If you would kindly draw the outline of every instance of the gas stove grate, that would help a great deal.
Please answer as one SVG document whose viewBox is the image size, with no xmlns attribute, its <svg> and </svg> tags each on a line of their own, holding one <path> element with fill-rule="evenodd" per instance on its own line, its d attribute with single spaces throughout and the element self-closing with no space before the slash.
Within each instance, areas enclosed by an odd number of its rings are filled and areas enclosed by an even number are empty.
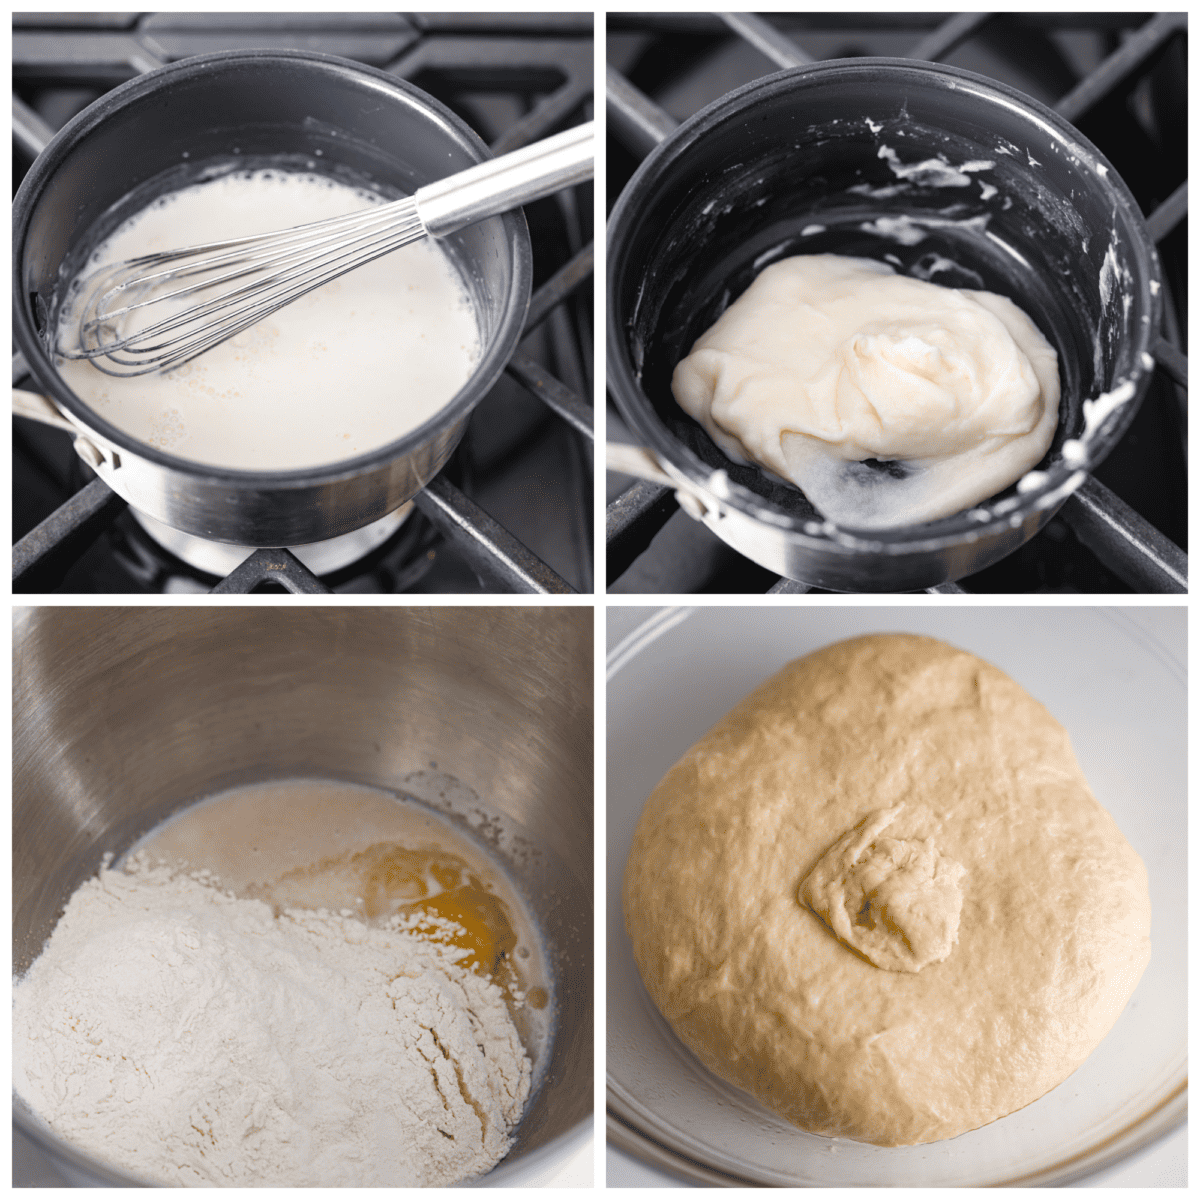
<svg viewBox="0 0 1200 1200">
<path fill-rule="evenodd" d="M 388 71 L 431 92 L 487 137 L 495 153 L 507 152 L 593 115 L 592 14 L 162 14 L 27 14 L 14 17 L 14 157 L 18 163 L 35 158 L 60 126 L 106 90 L 144 72 L 195 54 L 231 49 L 290 48 L 331 52 Z M 592 394 L 591 223 L 590 188 L 570 189 L 527 210 L 534 242 L 536 288 L 520 348 L 507 366 L 495 414 L 477 410 L 452 464 L 414 501 L 421 533 L 406 537 L 418 561 L 385 578 L 415 583 L 435 558 L 453 561 L 449 585 L 421 589 L 567 593 L 591 590 Z M 14 592 L 74 590 L 63 581 L 98 538 L 132 526 L 125 503 L 96 478 L 89 481 L 68 452 L 68 470 L 51 465 L 43 448 L 23 436 L 14 440 L 14 454 L 26 453 L 41 489 L 68 493 L 14 547 Z M 220 593 L 279 589 L 295 593 L 404 589 L 317 578 L 290 552 L 265 549 L 211 588 Z M 191 570 L 138 534 L 153 579 Z M 506 421 L 509 397 L 518 392 L 533 398 L 518 421 Z M 484 509 L 493 505 L 523 531 L 518 538 Z M 14 387 L 30 378 L 22 357 L 13 361 Z M 194 571 L 187 590 L 207 590 L 214 580 Z M 118 590 L 102 581 L 86 590 Z"/>
<path fill-rule="evenodd" d="M 759 52 L 773 70 L 817 61 L 786 32 L 829 46 L 831 33 L 842 38 L 843 49 L 817 57 L 839 57 L 866 31 L 909 37 L 903 56 L 936 62 L 986 32 L 990 51 L 1027 52 L 1036 71 L 1059 55 L 1047 34 L 1059 30 L 1088 30 L 1109 38 L 1109 54 L 1060 94 L 1054 107 L 1106 151 L 1106 126 L 1118 126 L 1127 137 L 1136 125 L 1128 110 L 1145 108 L 1153 69 L 1186 39 L 1186 14 L 1023 14 L 1017 18 L 986 14 L 773 14 L 769 22 L 753 14 L 619 14 L 608 17 L 610 58 L 620 39 L 641 42 L 636 83 L 610 64 L 606 75 L 609 125 L 609 206 L 624 183 L 619 162 L 627 160 L 626 176 L 676 127 L 678 121 L 637 85 L 671 96 L 683 117 L 714 98 L 696 83 L 729 68 L 720 58 L 721 49 L 738 38 Z M 1054 590 L 1089 591 L 1187 592 L 1186 555 L 1177 545 L 1186 538 L 1186 357 L 1182 348 L 1186 323 L 1186 181 L 1173 184 L 1143 130 L 1133 134 L 1135 167 L 1121 170 L 1150 211 L 1146 222 L 1162 256 L 1166 290 L 1163 335 L 1154 353 L 1158 371 L 1143 407 L 1167 432 L 1168 453 L 1179 462 L 1180 474 L 1157 500 L 1146 500 L 1145 464 L 1139 481 L 1111 485 L 1090 476 L 1044 531 L 1011 557 L 978 576 L 928 589 L 935 593 Z M 773 594 L 798 594 L 820 590 L 773 575 L 722 546 L 710 579 L 674 567 L 671 548 L 652 544 L 679 509 L 670 487 L 611 479 L 606 525 L 607 582 L 615 590 L 676 591 L 767 591 Z M 1185 102 L 1176 98 L 1174 117 L 1181 126 L 1163 131 L 1167 144 L 1186 145 Z M 1067 579 L 1053 562 L 1069 550 L 1084 566 Z M 1112 458 L 1140 436 L 1136 422 Z M 696 535 L 686 549 L 673 551 L 682 559 L 695 557 Z M 640 564 L 638 587 L 622 578 Z M 620 418 L 610 404 L 609 426 L 621 428 Z M 670 62 L 669 72 L 655 75 L 655 61 Z M 744 79 L 734 78 L 711 88 L 727 90 Z M 1097 472 L 1107 480 L 1111 471 L 1107 462 Z M 673 42 L 679 51 L 668 57 L 664 48 Z M 1139 507 L 1153 511 L 1153 522 Z"/>
</svg>

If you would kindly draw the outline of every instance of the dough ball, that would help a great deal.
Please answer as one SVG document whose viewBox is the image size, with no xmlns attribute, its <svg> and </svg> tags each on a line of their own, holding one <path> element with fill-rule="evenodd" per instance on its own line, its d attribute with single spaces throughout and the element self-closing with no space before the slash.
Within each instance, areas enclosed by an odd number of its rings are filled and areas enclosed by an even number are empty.
<svg viewBox="0 0 1200 1200">
<path fill-rule="evenodd" d="M 1150 958 L 1150 907 L 1145 866 L 1087 786 L 1065 731 L 1035 699 L 987 662 L 932 639 L 907 634 L 855 638 L 791 663 L 733 709 L 668 772 L 645 804 L 624 876 L 623 911 L 639 970 L 653 1000 L 682 1039 L 708 1068 L 806 1131 L 889 1146 L 918 1144 L 957 1136 L 1026 1106 L 1070 1076 L 1109 1031 L 1131 996 Z"/>
<path fill-rule="evenodd" d="M 1056 352 L 1029 317 L 1009 299 L 989 292 L 955 289 L 896 274 L 885 262 L 833 255 L 803 255 L 770 264 L 697 342 L 673 372 L 672 389 L 678 403 L 734 462 L 754 464 L 801 489 L 820 514 L 838 524 L 867 529 L 916 524 L 951 515 L 1002 491 L 1043 459 L 1057 427 L 1060 391 Z"/>
</svg>

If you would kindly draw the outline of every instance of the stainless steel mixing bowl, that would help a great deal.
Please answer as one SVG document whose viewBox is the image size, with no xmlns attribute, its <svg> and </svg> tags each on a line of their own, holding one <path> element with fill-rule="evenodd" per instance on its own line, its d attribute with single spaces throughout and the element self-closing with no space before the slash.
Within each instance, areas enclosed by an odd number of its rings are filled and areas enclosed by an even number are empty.
<svg viewBox="0 0 1200 1200">
<path fill-rule="evenodd" d="M 18 975 L 36 958 L 73 890 L 110 854 L 118 855 L 166 815 L 193 801 L 230 787 L 271 778 L 331 778 L 410 795 L 441 811 L 504 865 L 539 923 L 555 979 L 555 1033 L 544 1084 L 532 1100 L 508 1158 L 483 1180 L 490 1186 L 525 1186 L 590 1134 L 592 1122 L 592 821 L 592 610 L 577 608 L 142 608 L 55 608 L 18 609 L 14 625 L 13 830 L 13 968 Z M 60 1170 L 80 1186 L 131 1186 L 139 1183 L 57 1140 L 20 1102 L 14 1104 L 16 1126 L 51 1154 Z"/>
</svg>

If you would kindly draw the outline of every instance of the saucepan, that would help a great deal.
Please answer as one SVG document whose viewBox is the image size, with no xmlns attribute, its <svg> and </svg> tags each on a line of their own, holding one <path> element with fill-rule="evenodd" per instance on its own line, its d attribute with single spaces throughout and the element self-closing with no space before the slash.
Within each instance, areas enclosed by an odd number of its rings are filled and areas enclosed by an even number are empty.
<svg viewBox="0 0 1200 1200">
<path fill-rule="evenodd" d="M 467 287 L 478 319 L 482 350 L 473 376 L 442 410 L 396 442 L 355 458 L 305 470 L 260 472 L 210 467 L 164 453 L 115 428 L 76 397 L 55 371 L 46 343 L 65 287 L 92 245 L 155 195 L 193 183 L 215 164 L 274 165 L 318 170 L 388 195 L 403 194 L 490 157 L 487 147 L 465 123 L 436 100 L 395 76 L 330 55 L 268 49 L 195 56 L 132 80 L 99 99 L 61 130 L 31 167 L 14 200 L 14 328 L 16 341 L 44 395 L 77 432 L 76 448 L 91 468 L 136 509 L 184 533 L 220 542 L 269 547 L 303 545 L 343 535 L 393 512 L 423 488 L 444 465 L 464 432 L 467 417 L 499 376 L 521 336 L 531 290 L 532 262 L 527 225 L 519 210 L 481 221 L 443 240 Z"/>
<path fill-rule="evenodd" d="M 619 410 L 655 467 L 677 487 L 689 510 L 738 551 L 786 577 L 833 590 L 890 591 L 930 587 L 982 569 L 1036 534 L 1125 432 L 1151 378 L 1160 316 L 1160 267 L 1138 205 L 1110 163 L 1071 125 L 1029 96 L 959 68 L 868 58 L 830 61 L 778 72 L 731 92 L 681 125 L 643 162 L 611 212 L 608 244 L 608 384 Z M 833 253 L 886 260 L 900 272 L 952 287 L 989 290 L 1009 297 L 1028 313 L 1057 351 L 1063 393 L 1057 432 L 1044 460 L 1015 486 L 964 513 L 921 525 L 869 533 L 830 526 L 799 491 L 728 459 L 673 400 L 670 374 L 695 341 L 770 261 L 802 253 Z"/>
<path fill-rule="evenodd" d="M 154 825 L 191 801 L 240 785 L 274 779 L 309 778 L 360 784 L 415 799 L 443 815 L 503 866 L 540 927 L 555 985 L 554 1034 L 540 1090 L 532 1097 L 509 1155 L 483 1182 L 498 1186 L 534 1186 L 579 1149 L 592 1131 L 592 820 L 592 626 L 590 610 L 553 608 L 272 608 L 38 608 L 17 610 L 13 639 L 15 718 L 13 737 L 13 971 L 16 976 L 38 955 L 71 893 L 111 854 L 119 856 Z M 17 1102 L 15 1122 L 79 1186 L 135 1186 L 138 1182 L 70 1147 Z"/>
</svg>

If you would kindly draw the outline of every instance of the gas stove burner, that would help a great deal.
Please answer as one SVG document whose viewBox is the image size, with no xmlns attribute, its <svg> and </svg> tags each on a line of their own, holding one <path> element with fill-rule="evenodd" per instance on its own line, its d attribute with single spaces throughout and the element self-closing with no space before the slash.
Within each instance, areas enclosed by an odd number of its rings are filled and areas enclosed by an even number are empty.
<svg viewBox="0 0 1200 1200">
<path fill-rule="evenodd" d="M 436 563 L 441 540 L 432 526 L 409 505 L 393 515 L 344 537 L 292 550 L 287 561 L 272 561 L 267 569 L 254 569 L 261 558 L 277 559 L 278 555 L 245 547 L 234 547 L 184 535 L 130 509 L 117 518 L 105 534 L 113 560 L 147 591 L 163 594 L 204 594 L 231 582 L 240 590 L 271 591 L 323 591 L 345 594 L 376 594 L 410 590 L 419 584 Z M 462 591 L 470 590 L 470 582 L 464 579 Z M 238 585 L 239 571 L 245 582 Z"/>
<path fill-rule="evenodd" d="M 935 560 L 926 575 L 951 581 L 924 589 L 938 593 L 1185 592 L 1187 519 L 1186 398 L 1186 14 L 1094 14 L 708 14 L 610 13 L 607 26 L 609 144 L 606 159 L 609 209 L 622 202 L 610 223 L 609 387 L 624 411 L 608 406 L 608 439 L 651 448 L 641 482 L 610 472 L 608 479 L 607 550 L 608 586 L 613 593 L 803 593 L 822 589 L 777 573 L 786 569 L 805 580 L 806 559 L 774 529 L 792 510 L 766 511 L 784 500 L 729 493 L 730 484 L 757 491 L 732 465 L 712 476 L 714 505 L 702 488 L 683 495 L 683 512 L 674 485 L 696 484 L 721 457 L 682 420 L 674 427 L 657 402 L 662 365 L 648 339 L 661 333 L 651 317 L 625 345 L 630 310 L 670 313 L 662 340 L 680 335 L 682 316 L 667 304 L 691 299 L 678 257 L 679 191 L 702 209 L 710 194 L 692 178 L 704 172 L 705 146 L 728 132 L 721 115 L 755 97 L 785 93 L 779 68 L 792 68 L 795 89 L 836 72 L 832 67 L 803 71 L 818 61 L 837 60 L 844 75 L 864 59 L 890 60 L 895 75 L 924 60 L 989 78 L 1046 106 L 1095 144 L 1131 190 L 1161 260 L 1162 337 L 1152 346 L 1154 374 L 1137 415 L 1107 457 L 1082 478 L 1054 518 L 1025 530 L 1029 540 L 986 568 L 970 533 L 961 547 L 926 539 L 912 546 Z M 922 587 L 860 572 L 851 582 L 823 582 L 824 589 Z M 751 153 L 732 136 L 712 153 L 736 177 L 738 157 Z M 637 263 L 650 253 L 661 270 L 638 287 Z M 630 185 L 639 166 L 686 120 L 689 124 Z M 699 241 L 720 258 L 720 215 L 710 236 Z M 746 115 L 746 145 L 759 135 Z M 757 200 L 773 213 L 772 192 Z M 623 363 L 634 361 L 632 386 Z"/>
<path fill-rule="evenodd" d="M 361 560 L 388 541 L 400 528 L 414 510 L 410 502 L 392 513 L 345 535 L 304 546 L 290 548 L 290 552 L 314 575 L 325 576 L 340 571 Z M 230 574 L 255 553 L 256 548 L 216 542 L 183 533 L 135 510 L 130 510 L 130 515 L 150 538 L 165 551 L 201 572 L 218 579 Z"/>
<path fill-rule="evenodd" d="M 412 503 L 416 511 L 401 525 L 390 517 L 340 543 L 334 557 L 260 551 L 238 565 L 226 551 L 182 537 L 124 510 L 124 503 L 79 466 L 70 435 L 23 419 L 14 421 L 14 590 L 76 592 L 245 591 L 275 584 L 291 591 L 584 592 L 592 591 L 592 186 L 587 183 L 525 207 L 533 251 L 533 294 L 521 343 L 498 381 L 473 412 L 453 460 Z M 592 14 L 327 14 L 25 14 L 14 17 L 14 161 L 19 179 L 58 129 L 117 85 L 163 65 L 218 51 L 284 49 L 334 54 L 406 79 L 455 112 L 499 154 L 592 118 L 593 68 Z M 38 390 L 19 354 L 13 358 L 14 387 Z"/>
</svg>

